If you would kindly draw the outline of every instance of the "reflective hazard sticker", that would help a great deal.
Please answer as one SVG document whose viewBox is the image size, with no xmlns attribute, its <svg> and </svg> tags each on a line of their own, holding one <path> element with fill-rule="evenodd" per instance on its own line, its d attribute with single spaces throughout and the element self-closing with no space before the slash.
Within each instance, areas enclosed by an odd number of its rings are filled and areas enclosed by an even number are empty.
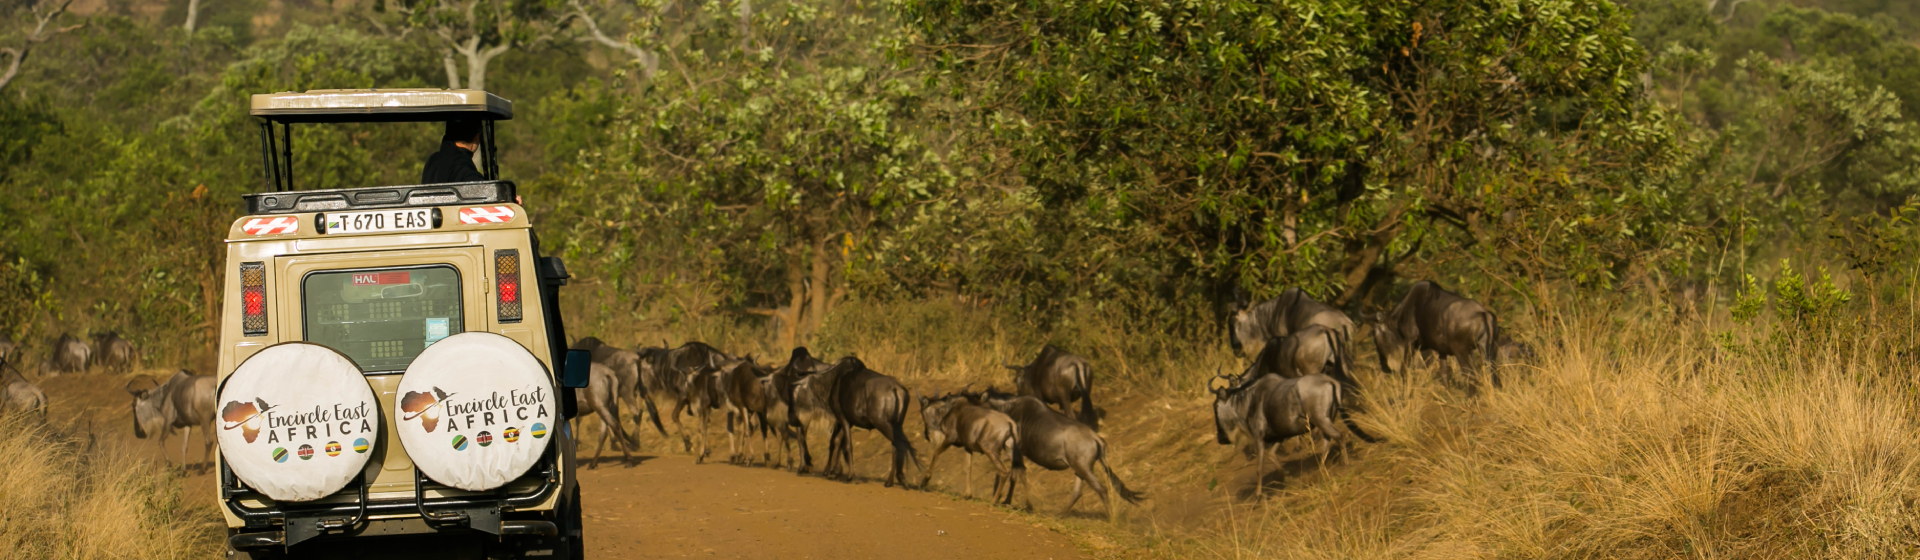
<svg viewBox="0 0 1920 560">
<path fill-rule="evenodd" d="M 462 224 L 484 224 L 509 222 L 516 216 L 512 207 L 504 206 L 493 206 L 491 207 L 476 207 L 464 208 L 459 211 Z"/>
<path fill-rule="evenodd" d="M 243 232 L 252 235 L 273 235 L 297 233 L 299 226 L 299 219 L 295 216 L 281 216 L 272 218 L 254 218 L 247 221 L 242 227 Z"/>
</svg>

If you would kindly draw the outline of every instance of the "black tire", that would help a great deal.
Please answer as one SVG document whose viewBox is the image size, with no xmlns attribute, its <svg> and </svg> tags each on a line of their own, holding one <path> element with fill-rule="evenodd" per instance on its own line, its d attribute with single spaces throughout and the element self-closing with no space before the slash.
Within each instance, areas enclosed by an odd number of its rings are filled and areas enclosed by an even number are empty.
<svg viewBox="0 0 1920 560">
<path fill-rule="evenodd" d="M 577 484 L 571 495 L 562 517 L 564 524 L 561 529 L 564 545 L 566 549 L 565 557 L 574 560 L 584 560 L 584 532 L 581 493 Z"/>
</svg>

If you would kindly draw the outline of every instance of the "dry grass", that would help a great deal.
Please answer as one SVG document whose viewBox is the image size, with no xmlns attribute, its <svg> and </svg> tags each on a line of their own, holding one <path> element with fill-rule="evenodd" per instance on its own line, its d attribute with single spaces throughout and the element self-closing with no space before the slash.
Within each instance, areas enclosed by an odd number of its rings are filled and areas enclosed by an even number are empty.
<svg viewBox="0 0 1920 560">
<path fill-rule="evenodd" d="M 6 558 L 139 558 L 143 559 L 208 558 L 218 555 L 217 518 L 207 511 L 187 505 L 178 477 L 149 462 L 130 458 L 120 449 L 93 449 L 84 441 L 68 438 L 36 419 L 11 416 L 0 417 L 0 548 Z"/>
</svg>

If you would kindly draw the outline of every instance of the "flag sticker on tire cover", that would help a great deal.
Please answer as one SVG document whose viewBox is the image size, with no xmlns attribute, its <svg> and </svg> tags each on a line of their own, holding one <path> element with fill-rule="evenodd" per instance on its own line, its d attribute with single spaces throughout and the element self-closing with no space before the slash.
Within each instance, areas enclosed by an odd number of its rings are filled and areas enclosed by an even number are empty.
<svg viewBox="0 0 1920 560">
<path fill-rule="evenodd" d="M 369 442 L 364 438 L 359 438 L 355 440 L 353 447 L 354 451 L 361 454 L 367 453 L 369 449 Z"/>
<path fill-rule="evenodd" d="M 531 434 L 535 439 L 543 438 L 546 433 L 546 426 L 542 423 L 535 423 L 531 428 Z"/>
<path fill-rule="evenodd" d="M 274 448 L 271 454 L 273 460 L 277 463 L 285 463 L 288 457 L 288 452 L 284 447 Z"/>
<path fill-rule="evenodd" d="M 489 207 L 475 207 L 463 208 L 459 211 L 461 223 L 471 225 L 505 223 L 513 220 L 516 214 L 513 208 L 508 206 L 491 206 Z"/>
<path fill-rule="evenodd" d="M 340 443 L 336 441 L 331 441 L 326 444 L 325 451 L 328 457 L 335 457 L 339 456 L 342 450 L 342 447 Z"/>
<path fill-rule="evenodd" d="M 451 445 L 454 449 L 463 451 L 467 448 L 468 440 L 464 435 L 455 435 L 452 439 Z"/>
<path fill-rule="evenodd" d="M 514 443 L 519 440 L 520 432 L 518 428 L 514 427 L 508 427 L 502 432 L 502 436 L 505 441 L 509 443 Z"/>
</svg>

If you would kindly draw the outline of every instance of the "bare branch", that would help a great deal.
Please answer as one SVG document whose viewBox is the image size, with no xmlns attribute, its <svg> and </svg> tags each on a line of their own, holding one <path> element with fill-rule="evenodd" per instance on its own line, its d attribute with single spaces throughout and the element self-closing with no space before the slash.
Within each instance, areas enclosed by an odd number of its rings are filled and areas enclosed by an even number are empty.
<svg viewBox="0 0 1920 560">
<path fill-rule="evenodd" d="M 622 51 L 633 57 L 640 63 L 642 79 L 649 80 L 657 69 L 659 60 L 658 54 L 639 47 L 629 42 L 616 40 L 603 33 L 596 21 L 586 10 L 579 0 L 569 0 L 569 4 L 575 9 L 574 16 L 584 22 L 590 32 L 590 36 L 580 38 L 582 42 L 591 40 L 607 47 Z"/>
<path fill-rule="evenodd" d="M 65 27 L 59 27 L 49 30 L 48 25 L 65 13 L 73 0 L 63 0 L 50 11 L 42 13 L 37 4 L 32 8 L 37 21 L 33 32 L 26 37 L 24 45 L 18 48 L 8 47 L 0 49 L 0 54 L 9 55 L 10 60 L 6 72 L 0 75 L 0 90 L 4 90 L 17 76 L 20 69 L 26 58 L 30 56 L 33 45 L 46 42 L 55 36 L 71 32 L 87 26 L 91 21 Z"/>
</svg>

